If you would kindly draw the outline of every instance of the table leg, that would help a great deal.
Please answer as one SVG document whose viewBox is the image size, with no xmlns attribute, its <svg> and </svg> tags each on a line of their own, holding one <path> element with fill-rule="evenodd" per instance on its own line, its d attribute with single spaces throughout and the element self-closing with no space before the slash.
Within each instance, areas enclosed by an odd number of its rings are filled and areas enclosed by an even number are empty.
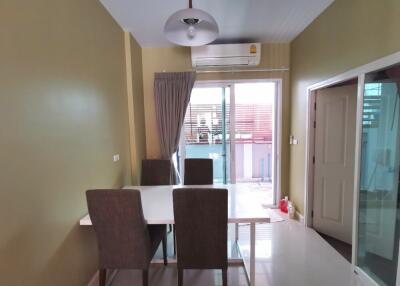
<svg viewBox="0 0 400 286">
<path fill-rule="evenodd" d="M 237 223 L 235 223 L 235 241 L 237 242 L 239 239 L 239 224 Z"/>
<path fill-rule="evenodd" d="M 251 223 L 250 224 L 250 286 L 254 286 L 255 284 L 255 253 L 256 233 L 256 227 L 254 222 L 253 222 Z"/>
</svg>

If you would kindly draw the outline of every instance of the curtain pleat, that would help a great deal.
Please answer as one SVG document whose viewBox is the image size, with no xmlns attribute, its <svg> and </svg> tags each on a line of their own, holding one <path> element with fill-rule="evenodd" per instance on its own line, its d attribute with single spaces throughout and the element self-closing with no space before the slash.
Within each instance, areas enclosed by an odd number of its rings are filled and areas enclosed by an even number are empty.
<svg viewBox="0 0 400 286">
<path fill-rule="evenodd" d="M 154 88 L 155 105 L 157 124 L 160 141 L 160 147 L 162 159 L 166 159 L 171 160 L 172 167 L 171 182 L 173 184 L 177 183 L 177 174 L 172 162 L 172 156 L 178 149 L 181 130 L 184 121 L 186 110 L 190 100 L 190 96 L 194 85 L 196 75 L 195 72 L 175 72 L 171 73 L 155 73 Z"/>
</svg>

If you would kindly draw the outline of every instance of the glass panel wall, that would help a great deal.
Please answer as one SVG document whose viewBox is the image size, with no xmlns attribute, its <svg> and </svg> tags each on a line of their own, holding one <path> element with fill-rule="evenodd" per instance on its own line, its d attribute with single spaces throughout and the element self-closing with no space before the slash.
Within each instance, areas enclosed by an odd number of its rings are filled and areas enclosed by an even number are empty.
<svg viewBox="0 0 400 286">
<path fill-rule="evenodd" d="M 399 193 L 400 135 L 399 115 L 400 97 L 400 64 L 386 69 L 370 73 L 365 76 L 362 131 L 359 213 L 357 265 L 380 285 L 395 286 L 396 282 L 399 247 Z"/>
</svg>

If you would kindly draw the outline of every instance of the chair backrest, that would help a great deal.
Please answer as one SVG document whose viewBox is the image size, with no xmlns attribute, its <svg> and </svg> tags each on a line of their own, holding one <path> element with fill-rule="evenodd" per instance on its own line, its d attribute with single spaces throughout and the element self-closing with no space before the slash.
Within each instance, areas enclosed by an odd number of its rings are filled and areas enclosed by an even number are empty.
<svg viewBox="0 0 400 286">
<path fill-rule="evenodd" d="M 174 217 L 175 221 L 177 248 L 178 268 L 189 269 L 227 269 L 227 233 L 228 211 L 228 191 L 223 189 L 181 188 L 173 190 Z"/>
<path fill-rule="evenodd" d="M 213 159 L 193 158 L 191 159 L 185 159 L 184 183 L 186 185 L 209 185 L 213 184 Z"/>
<path fill-rule="evenodd" d="M 161 185 L 171 185 L 171 160 L 153 159 L 146 159 L 142 160 L 142 164 L 141 183 L 142 186 Z"/>
<path fill-rule="evenodd" d="M 111 269 L 144 269 L 148 267 L 151 258 L 150 255 L 150 238 L 146 223 L 143 215 L 140 192 L 137 190 L 88 190 L 86 194 L 89 213 L 97 238 L 99 250 L 100 268 Z"/>
</svg>

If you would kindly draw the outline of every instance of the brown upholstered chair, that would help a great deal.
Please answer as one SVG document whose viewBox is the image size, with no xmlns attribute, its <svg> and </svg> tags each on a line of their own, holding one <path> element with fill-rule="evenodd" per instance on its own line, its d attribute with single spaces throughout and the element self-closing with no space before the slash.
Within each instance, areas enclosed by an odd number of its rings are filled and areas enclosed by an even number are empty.
<svg viewBox="0 0 400 286">
<path fill-rule="evenodd" d="M 147 225 L 144 219 L 141 202 L 141 196 L 139 190 L 88 190 L 86 194 L 89 213 L 97 237 L 99 252 L 99 286 L 105 286 L 107 269 L 142 269 L 143 286 L 148 286 L 148 271 L 151 260 L 162 240 L 163 245 L 164 263 L 167 266 L 166 247 L 166 225 Z"/>
<path fill-rule="evenodd" d="M 142 161 L 142 165 L 141 184 L 142 186 L 161 185 L 171 185 L 171 160 L 153 159 L 146 159 Z"/>
<path fill-rule="evenodd" d="M 192 159 L 185 159 L 184 184 L 187 185 L 209 185 L 213 184 L 213 159 L 194 158 Z"/>
<path fill-rule="evenodd" d="M 222 269 L 223 285 L 227 286 L 227 239 L 228 193 L 226 189 L 208 189 L 182 188 L 173 190 L 174 215 L 177 243 L 178 286 L 183 286 L 183 269 Z"/>
<path fill-rule="evenodd" d="M 171 185 L 171 161 L 163 159 L 143 159 L 142 162 L 141 185 L 144 186 Z M 173 226 L 169 225 L 169 232 L 172 231 L 172 227 Z M 175 253 L 175 247 L 174 250 Z"/>
</svg>

